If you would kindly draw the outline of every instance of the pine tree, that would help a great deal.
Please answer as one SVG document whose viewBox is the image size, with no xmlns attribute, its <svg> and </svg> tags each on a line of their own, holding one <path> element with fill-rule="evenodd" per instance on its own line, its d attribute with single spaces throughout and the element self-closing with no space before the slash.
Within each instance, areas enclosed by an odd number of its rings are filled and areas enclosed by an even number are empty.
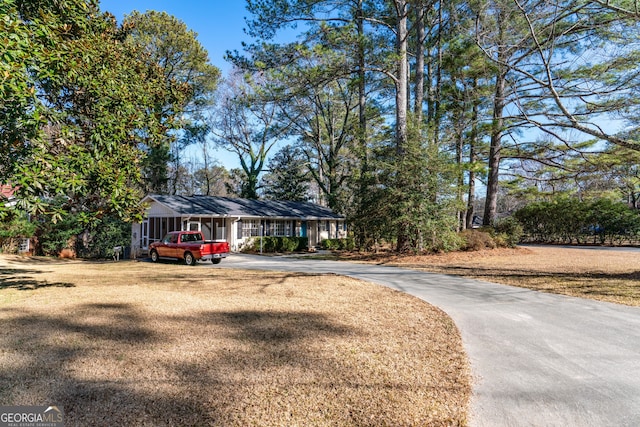
<svg viewBox="0 0 640 427">
<path fill-rule="evenodd" d="M 271 158 L 268 165 L 269 172 L 262 178 L 262 191 L 265 198 L 273 200 L 304 201 L 309 200 L 309 177 L 308 166 L 301 150 L 290 145 L 286 145 Z"/>
</svg>

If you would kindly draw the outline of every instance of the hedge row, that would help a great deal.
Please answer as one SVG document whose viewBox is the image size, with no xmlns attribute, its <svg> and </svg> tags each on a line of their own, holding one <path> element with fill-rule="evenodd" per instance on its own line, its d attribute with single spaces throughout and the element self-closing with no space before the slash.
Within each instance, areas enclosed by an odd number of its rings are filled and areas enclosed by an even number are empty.
<svg viewBox="0 0 640 427">
<path fill-rule="evenodd" d="M 346 250 L 351 251 L 356 248 L 355 240 L 352 238 L 344 238 L 340 239 L 326 239 L 321 242 L 322 249 L 329 250 Z"/>
<path fill-rule="evenodd" d="M 591 201 L 583 201 L 571 198 L 563 198 L 548 202 L 539 202 L 531 204 L 517 211 L 514 215 L 522 225 L 525 233 L 525 240 L 530 242 L 575 244 L 607 244 L 612 245 L 626 243 L 637 243 L 640 235 L 640 216 L 637 211 L 630 208 L 624 203 L 603 199 Z"/>
<path fill-rule="evenodd" d="M 70 215 L 55 223 L 51 222 L 29 221 L 21 216 L 17 216 L 8 220 L 0 221 L 0 251 L 11 253 L 18 251 L 17 241 L 22 238 L 32 238 L 35 245 L 35 254 L 39 255 L 56 256 L 64 249 L 71 249 L 81 258 L 110 258 L 113 254 L 113 247 L 130 245 L 131 225 L 116 218 L 106 217 L 92 224 L 83 224 L 78 215 Z"/>
<path fill-rule="evenodd" d="M 271 253 L 293 252 L 306 250 L 308 247 L 308 237 L 281 237 L 265 236 L 261 238 L 255 238 L 243 249 L 246 251 L 259 251 L 262 243 L 262 252 Z"/>
</svg>

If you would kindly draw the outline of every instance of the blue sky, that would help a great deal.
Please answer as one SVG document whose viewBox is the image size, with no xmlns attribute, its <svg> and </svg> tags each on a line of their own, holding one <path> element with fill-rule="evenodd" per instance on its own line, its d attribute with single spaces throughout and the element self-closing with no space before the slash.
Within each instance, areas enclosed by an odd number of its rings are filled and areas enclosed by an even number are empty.
<svg viewBox="0 0 640 427">
<path fill-rule="evenodd" d="M 164 11 L 176 17 L 184 22 L 188 28 L 196 32 L 200 42 L 208 51 L 211 63 L 221 69 L 225 75 L 231 66 L 223 59 L 226 51 L 241 50 L 241 42 L 251 40 L 244 32 L 245 23 L 244 19 L 248 14 L 245 8 L 245 0 L 100 0 L 100 7 L 102 11 L 110 11 L 120 23 L 124 16 L 135 10 L 142 12 L 149 10 Z"/>
</svg>

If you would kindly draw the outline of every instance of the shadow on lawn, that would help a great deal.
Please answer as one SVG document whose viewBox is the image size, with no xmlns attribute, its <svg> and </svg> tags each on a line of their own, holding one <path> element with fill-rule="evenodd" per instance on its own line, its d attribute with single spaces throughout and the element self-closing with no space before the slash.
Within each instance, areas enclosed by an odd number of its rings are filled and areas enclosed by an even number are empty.
<svg viewBox="0 0 640 427">
<path fill-rule="evenodd" d="M 0 347 L 6 350 L 7 357 L 15 356 L 19 362 L 11 369 L 9 363 L 0 365 L 0 400 L 6 404 L 20 405 L 56 403 L 64 407 L 66 422 L 70 425 L 108 426 L 113 425 L 179 425 L 190 426 L 244 424 L 246 413 L 251 411 L 262 391 L 272 388 L 286 394 L 292 378 L 283 378 L 282 374 L 292 367 L 298 367 L 319 380 L 335 375 L 348 382 L 348 374 L 333 361 L 310 352 L 310 343 L 357 332 L 333 321 L 324 315 L 315 313 L 248 310 L 225 312 L 210 311 L 190 316 L 150 316 L 140 307 L 127 304 L 108 304 L 94 303 L 75 306 L 63 314 L 54 315 L 21 310 L 5 311 L 0 338 Z M 264 422 L 274 414 L 262 414 Z"/>
<path fill-rule="evenodd" d="M 14 269 L 0 269 L 0 290 L 6 289 L 27 290 L 34 290 L 43 288 L 58 287 L 68 288 L 71 287 L 75 287 L 75 285 L 71 283 L 61 282 L 49 282 L 46 280 L 38 280 L 30 276 L 32 275 L 43 274 L 43 271 L 36 270 Z"/>
<path fill-rule="evenodd" d="M 580 272 L 550 272 L 521 269 L 501 269 L 493 267 L 492 268 L 470 267 L 457 266 L 438 266 L 437 270 L 444 274 L 472 276 L 489 280 L 493 278 L 522 279 L 541 277 L 553 277 L 575 281 L 587 279 L 592 280 L 615 280 L 637 282 L 640 280 L 640 271 L 635 271 L 622 273 Z"/>
<path fill-rule="evenodd" d="M 611 302 L 633 306 L 640 306 L 640 271 L 634 271 L 619 273 L 589 272 L 548 272 L 523 269 L 506 269 L 451 266 L 439 266 L 435 271 L 442 274 L 457 276 L 470 277 L 490 282 L 499 283 L 540 291 Z"/>
</svg>

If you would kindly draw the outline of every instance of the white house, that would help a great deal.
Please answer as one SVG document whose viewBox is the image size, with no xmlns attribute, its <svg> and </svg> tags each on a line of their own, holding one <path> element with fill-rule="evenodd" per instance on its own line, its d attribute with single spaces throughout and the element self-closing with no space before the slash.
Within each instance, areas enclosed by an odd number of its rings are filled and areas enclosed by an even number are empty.
<svg viewBox="0 0 640 427">
<path fill-rule="evenodd" d="M 202 231 L 207 240 L 227 240 L 233 251 L 238 251 L 252 238 L 260 236 L 296 236 L 309 238 L 309 248 L 317 245 L 324 239 L 346 237 L 346 225 L 344 217 L 333 212 L 329 208 L 306 202 L 256 200 L 210 196 L 186 196 L 148 195 L 141 202 L 147 206 L 147 215 L 141 224 L 132 224 L 131 255 L 136 256 L 145 254 L 151 242 L 161 240 L 168 231 L 191 230 Z"/>
</svg>

